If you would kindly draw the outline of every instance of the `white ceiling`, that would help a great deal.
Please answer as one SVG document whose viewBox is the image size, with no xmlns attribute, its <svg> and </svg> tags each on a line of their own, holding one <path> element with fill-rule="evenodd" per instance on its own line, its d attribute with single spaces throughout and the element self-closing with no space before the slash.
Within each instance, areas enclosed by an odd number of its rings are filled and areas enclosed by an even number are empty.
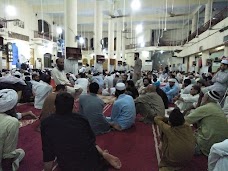
<svg viewBox="0 0 228 171">
<path fill-rule="evenodd" d="M 187 21 L 192 19 L 192 14 L 200 8 L 201 15 L 200 19 L 203 20 L 204 14 L 204 6 L 209 0 L 140 0 L 141 4 L 141 9 L 138 11 L 132 11 L 131 6 L 132 0 L 99 0 L 103 2 L 103 13 L 107 13 L 111 11 L 106 9 L 114 9 L 122 14 L 123 14 L 125 10 L 125 14 L 129 14 L 132 16 L 124 19 L 130 23 L 131 17 L 133 25 L 140 23 L 147 26 L 148 29 L 157 29 L 159 22 L 164 22 L 166 16 L 167 25 L 167 29 L 179 28 L 182 27 L 183 23 L 190 23 Z M 56 23 L 62 24 L 64 16 L 64 0 L 31 0 L 27 0 L 28 3 L 33 5 L 34 12 L 41 13 L 41 1 L 43 5 L 43 12 L 53 17 Z M 78 5 L 77 9 L 78 17 L 78 24 L 87 26 L 89 25 L 94 26 L 94 5 L 95 0 L 78 0 Z M 214 10 L 218 11 L 228 5 L 228 0 L 214 0 Z M 172 12 L 176 14 L 188 14 L 190 15 L 184 16 L 170 17 L 168 12 Z M 107 25 L 109 16 L 103 15 L 104 19 L 103 22 L 105 27 Z M 166 1 L 167 3 L 167 16 L 166 13 Z M 125 6 L 123 5 L 125 1 Z"/>
</svg>

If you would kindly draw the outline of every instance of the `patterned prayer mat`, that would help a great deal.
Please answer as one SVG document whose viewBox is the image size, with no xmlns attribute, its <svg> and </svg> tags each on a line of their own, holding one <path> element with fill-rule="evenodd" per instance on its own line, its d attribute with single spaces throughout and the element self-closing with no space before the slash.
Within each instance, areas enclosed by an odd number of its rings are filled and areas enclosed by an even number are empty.
<svg viewBox="0 0 228 171">
<path fill-rule="evenodd" d="M 16 110 L 16 111 L 21 113 L 31 111 L 37 116 L 39 116 L 41 110 L 37 109 L 34 108 L 33 104 L 18 104 Z M 23 119 L 19 121 L 20 123 L 20 128 L 31 124 L 38 120 L 39 119 Z"/>
</svg>

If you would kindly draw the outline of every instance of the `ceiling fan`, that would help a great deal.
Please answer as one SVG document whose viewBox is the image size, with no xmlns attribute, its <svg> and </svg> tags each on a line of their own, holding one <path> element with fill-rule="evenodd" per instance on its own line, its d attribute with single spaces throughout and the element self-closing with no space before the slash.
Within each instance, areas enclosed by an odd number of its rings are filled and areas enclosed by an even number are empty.
<svg viewBox="0 0 228 171">
<path fill-rule="evenodd" d="M 188 16 L 190 14 L 188 13 L 177 14 L 172 11 L 168 13 L 169 15 L 169 17 L 173 17 L 184 16 Z"/>
<path fill-rule="evenodd" d="M 9 19 L 9 20 L 2 18 L 0 18 L 0 22 L 6 22 L 4 23 L 8 22 L 21 21 L 18 19 Z"/>
<path fill-rule="evenodd" d="M 113 19 L 126 17 L 130 16 L 127 14 L 123 14 L 121 10 L 117 8 L 117 0 L 114 0 L 110 3 L 114 4 L 112 6 L 112 10 L 110 11 L 106 11 L 108 10 L 103 11 L 103 14 L 110 17 L 110 19 Z"/>
</svg>

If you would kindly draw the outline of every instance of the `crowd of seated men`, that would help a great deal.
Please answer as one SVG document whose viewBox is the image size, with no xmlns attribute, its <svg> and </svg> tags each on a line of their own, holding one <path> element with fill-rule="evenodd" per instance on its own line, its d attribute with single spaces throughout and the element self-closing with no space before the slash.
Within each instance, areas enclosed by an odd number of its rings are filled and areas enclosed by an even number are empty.
<svg viewBox="0 0 228 171">
<path fill-rule="evenodd" d="M 202 74 L 191 72 L 186 73 L 178 71 L 170 71 L 167 67 L 163 70 L 157 71 L 142 71 L 140 79 L 132 81 L 133 71 L 115 71 L 110 73 L 106 72 L 101 73 L 92 68 L 82 68 L 77 76 L 71 73 L 65 73 L 64 61 L 61 57 L 56 60 L 56 67 L 51 71 L 14 71 L 2 70 L 0 77 L 0 138 L 0 158 L 1 166 L 5 168 L 5 161 L 11 160 L 13 170 L 17 170 L 22 159 L 26 152 L 21 149 L 16 149 L 19 129 L 18 123 L 18 119 L 23 119 L 23 116 L 29 115 L 32 117 L 37 117 L 29 111 L 22 114 L 16 112 L 16 106 L 18 102 L 33 102 L 36 109 L 42 109 L 39 118 L 41 123 L 40 128 L 42 140 L 43 158 L 45 171 L 51 170 L 56 157 L 60 168 L 63 170 L 76 170 L 83 168 L 85 170 L 98 169 L 104 169 L 111 166 L 117 169 L 121 168 L 121 163 L 119 159 L 113 155 L 109 154 L 108 150 L 102 150 L 96 143 L 96 136 L 102 134 L 108 133 L 114 130 L 119 131 L 123 131 L 130 128 L 135 125 L 136 115 L 141 114 L 140 121 L 146 124 L 157 124 L 161 132 L 161 140 L 160 149 L 162 153 L 161 161 L 159 165 L 160 170 L 175 170 L 182 169 L 188 165 L 194 155 L 204 155 L 209 156 L 209 167 L 211 171 L 216 167 L 220 167 L 227 160 L 221 160 L 215 157 L 218 149 L 227 153 L 226 139 L 228 139 L 228 126 L 227 122 L 228 100 L 227 96 L 228 78 L 228 60 L 223 58 L 220 68 L 216 73 Z M 112 110 L 109 117 L 104 117 L 103 110 L 105 103 L 99 98 L 98 94 L 105 96 L 115 96 L 116 98 L 112 106 Z M 75 99 L 78 99 L 79 107 L 78 112 L 74 109 Z M 166 113 L 170 103 L 176 107 L 171 111 Z M 52 77 L 55 84 L 54 88 L 50 85 Z M 72 131 L 77 137 L 72 136 Z M 218 161 L 218 165 L 214 160 Z"/>
</svg>

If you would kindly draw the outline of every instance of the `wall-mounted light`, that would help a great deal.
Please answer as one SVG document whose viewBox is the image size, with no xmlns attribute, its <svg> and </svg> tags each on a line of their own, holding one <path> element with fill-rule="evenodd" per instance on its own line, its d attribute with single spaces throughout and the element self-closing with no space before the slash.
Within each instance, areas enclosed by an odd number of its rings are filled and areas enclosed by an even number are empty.
<svg viewBox="0 0 228 171">
<path fill-rule="evenodd" d="M 83 37 L 80 37 L 79 39 L 79 43 L 82 44 L 84 44 L 85 41 Z"/>
<path fill-rule="evenodd" d="M 141 45 L 141 47 L 145 47 L 145 42 L 142 42 Z"/>
<path fill-rule="evenodd" d="M 133 0 L 131 4 L 131 8 L 134 10 L 139 10 L 141 6 L 141 4 L 139 0 Z"/>
<path fill-rule="evenodd" d="M 57 27 L 56 30 L 57 34 L 62 34 L 62 30 L 63 31 L 61 27 Z"/>
<path fill-rule="evenodd" d="M 16 8 L 14 6 L 10 5 L 6 6 L 6 9 L 5 10 L 8 16 L 16 16 Z"/>
</svg>

